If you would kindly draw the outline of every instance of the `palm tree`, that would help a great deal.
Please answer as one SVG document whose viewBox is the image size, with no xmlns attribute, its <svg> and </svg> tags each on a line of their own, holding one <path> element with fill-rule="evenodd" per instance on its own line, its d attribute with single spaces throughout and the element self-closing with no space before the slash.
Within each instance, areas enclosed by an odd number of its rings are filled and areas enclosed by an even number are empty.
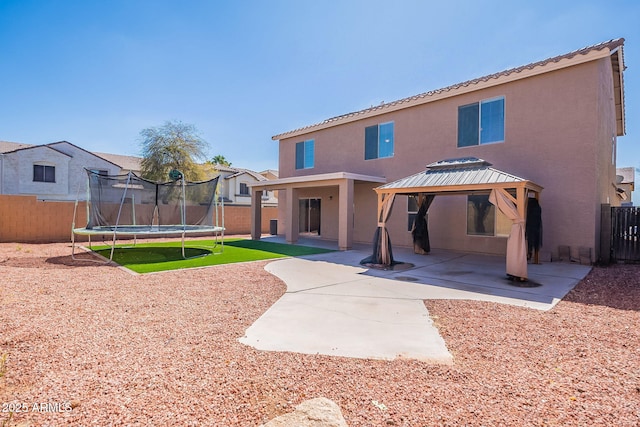
<svg viewBox="0 0 640 427">
<path fill-rule="evenodd" d="M 207 162 L 213 165 L 220 165 L 229 167 L 233 164 L 226 159 L 224 155 L 220 154 L 216 155 Z"/>
</svg>

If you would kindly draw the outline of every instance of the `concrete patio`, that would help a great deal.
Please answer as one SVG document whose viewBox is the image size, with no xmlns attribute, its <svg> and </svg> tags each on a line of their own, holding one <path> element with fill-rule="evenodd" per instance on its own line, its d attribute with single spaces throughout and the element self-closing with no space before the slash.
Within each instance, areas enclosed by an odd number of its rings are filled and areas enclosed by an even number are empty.
<svg viewBox="0 0 640 427">
<path fill-rule="evenodd" d="M 240 341 L 262 350 L 283 351 L 351 357 L 380 359 L 411 358 L 438 363 L 451 363 L 452 357 L 422 301 L 430 299 L 465 299 L 515 305 L 540 310 L 549 310 L 567 294 L 590 270 L 590 266 L 568 263 L 547 263 L 529 266 L 529 284 L 539 284 L 534 287 L 521 287 L 506 279 L 504 257 L 433 249 L 429 255 L 416 255 L 410 249 L 393 247 L 394 259 L 406 263 L 388 271 L 360 266 L 360 261 L 371 254 L 369 245 L 358 245 L 350 251 L 340 251 L 300 258 L 290 258 L 269 263 L 265 269 L 285 281 L 287 292 L 248 329 Z M 301 238 L 296 244 L 334 248 L 336 243 L 312 238 Z M 267 241 L 283 242 L 282 237 L 268 237 Z"/>
</svg>

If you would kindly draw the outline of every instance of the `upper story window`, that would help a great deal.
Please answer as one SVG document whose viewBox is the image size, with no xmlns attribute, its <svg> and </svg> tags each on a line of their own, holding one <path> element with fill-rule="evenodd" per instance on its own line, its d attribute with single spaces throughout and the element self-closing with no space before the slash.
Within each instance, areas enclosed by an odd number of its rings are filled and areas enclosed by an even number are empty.
<svg viewBox="0 0 640 427">
<path fill-rule="evenodd" d="M 33 165 L 33 182 L 48 182 L 55 183 L 55 166 L 39 165 Z"/>
<path fill-rule="evenodd" d="M 388 122 L 365 128 L 365 160 L 383 158 L 393 157 L 394 153 L 394 122 Z"/>
<path fill-rule="evenodd" d="M 313 139 L 300 142 L 296 143 L 296 169 L 306 169 L 314 167 L 314 140 Z"/>
<path fill-rule="evenodd" d="M 245 183 L 240 183 L 240 187 L 239 192 L 240 195 L 249 195 L 249 188 L 247 184 Z"/>
<path fill-rule="evenodd" d="M 464 147 L 490 143 L 504 142 L 504 119 L 505 113 L 504 109 L 505 101 L 504 97 L 500 97 L 458 107 L 458 147 Z"/>
</svg>

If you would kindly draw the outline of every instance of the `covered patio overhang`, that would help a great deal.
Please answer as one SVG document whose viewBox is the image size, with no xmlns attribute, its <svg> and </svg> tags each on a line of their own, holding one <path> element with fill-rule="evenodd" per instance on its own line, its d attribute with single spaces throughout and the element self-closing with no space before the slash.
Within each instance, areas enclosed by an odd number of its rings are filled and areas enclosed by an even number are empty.
<svg viewBox="0 0 640 427">
<path fill-rule="evenodd" d="M 378 199 L 377 210 L 378 230 L 376 234 L 378 240 L 377 247 L 374 243 L 373 263 L 387 265 L 394 264 L 386 224 L 396 195 L 418 195 L 418 204 L 420 208 L 416 220 L 424 221 L 428 251 L 428 234 L 426 220 L 426 213 L 435 196 L 454 195 L 489 194 L 489 201 L 494 205 L 513 222 L 507 243 L 507 274 L 516 278 L 527 279 L 527 250 L 525 236 L 525 223 L 527 215 L 527 206 L 529 198 L 534 198 L 538 203 L 543 187 L 529 180 L 492 168 L 491 164 L 481 159 L 470 157 L 468 158 L 448 159 L 430 164 L 425 171 L 375 188 Z M 534 255 L 534 262 L 538 263 L 538 253 L 537 248 Z"/>
<path fill-rule="evenodd" d="M 261 235 L 261 199 L 263 191 L 279 190 L 285 192 L 285 228 L 284 232 L 286 241 L 294 244 L 298 239 L 299 231 L 298 224 L 299 208 L 298 199 L 300 190 L 304 189 L 324 187 L 337 187 L 338 191 L 338 249 L 343 250 L 349 249 L 353 246 L 354 200 L 354 184 L 360 182 L 370 183 L 376 185 L 388 181 L 383 177 L 371 176 L 346 172 L 331 173 L 311 175 L 258 182 L 250 185 L 252 205 L 251 214 L 251 235 L 253 240 L 259 240 Z"/>
</svg>

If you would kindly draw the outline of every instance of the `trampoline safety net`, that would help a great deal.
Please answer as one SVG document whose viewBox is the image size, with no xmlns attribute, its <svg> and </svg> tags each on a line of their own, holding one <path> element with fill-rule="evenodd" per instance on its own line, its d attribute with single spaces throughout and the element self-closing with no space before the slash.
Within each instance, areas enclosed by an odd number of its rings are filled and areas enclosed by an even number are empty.
<svg viewBox="0 0 640 427">
<path fill-rule="evenodd" d="M 181 228 L 190 226 L 203 227 L 210 227 L 217 225 L 216 192 L 219 177 L 207 181 L 195 182 L 180 180 L 160 183 L 144 179 L 131 172 L 124 175 L 104 175 L 91 170 L 86 170 L 88 177 L 88 218 L 86 229 L 116 229 L 129 226 L 138 227 L 156 227 L 177 226 Z"/>
</svg>

